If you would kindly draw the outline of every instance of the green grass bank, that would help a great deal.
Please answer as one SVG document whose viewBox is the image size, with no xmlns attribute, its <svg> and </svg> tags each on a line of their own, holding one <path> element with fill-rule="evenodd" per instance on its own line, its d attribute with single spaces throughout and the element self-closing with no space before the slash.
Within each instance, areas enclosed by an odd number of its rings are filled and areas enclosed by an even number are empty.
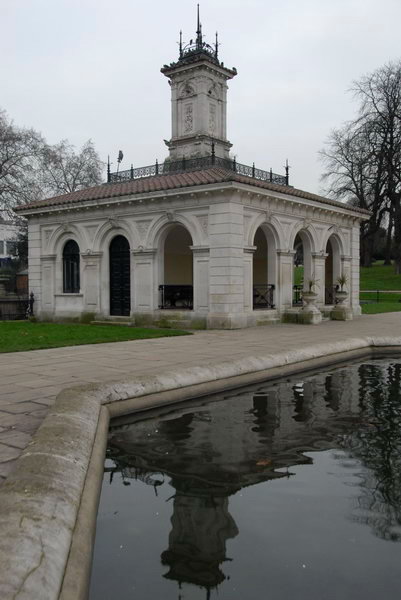
<svg viewBox="0 0 401 600">
<path fill-rule="evenodd" d="M 40 323 L 25 321 L 5 321 L 0 323 L 0 352 L 12 352 L 88 344 L 98 344 L 108 342 L 115 342 L 171 336 L 189 335 L 191 333 L 177 330 L 118 326 L 109 325 L 105 326 L 75 324 Z"/>
</svg>

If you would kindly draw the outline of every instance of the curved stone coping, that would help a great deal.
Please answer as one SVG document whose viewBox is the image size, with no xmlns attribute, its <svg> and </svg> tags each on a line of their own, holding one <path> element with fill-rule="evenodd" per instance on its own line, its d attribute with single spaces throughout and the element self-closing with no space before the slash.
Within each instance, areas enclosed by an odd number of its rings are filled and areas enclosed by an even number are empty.
<svg viewBox="0 0 401 600">
<path fill-rule="evenodd" d="M 96 514 L 90 515 L 88 507 L 95 513 L 102 476 L 102 470 L 109 417 L 154 407 L 217 391 L 216 384 L 222 389 L 282 375 L 284 368 L 310 368 L 354 358 L 375 348 L 401 350 L 401 337 L 366 337 L 346 340 L 329 344 L 321 344 L 283 353 L 247 358 L 235 361 L 168 372 L 153 376 L 137 377 L 130 381 L 114 382 L 103 385 L 84 385 L 62 391 L 31 442 L 18 460 L 15 468 L 0 489 L 0 596 L 2 600 L 55 600 L 60 597 L 71 600 L 85 597 L 90 567 L 91 549 L 87 548 L 83 566 L 77 561 L 76 552 L 70 552 L 77 534 L 93 538 Z M 101 445 L 96 450 L 97 474 L 91 473 L 89 467 L 95 453 L 97 438 Z M 92 476 L 92 483 L 92 503 L 85 497 L 84 490 Z M 87 522 L 79 516 L 81 503 L 86 516 L 93 518 Z M 84 576 L 73 568 L 66 569 L 68 562 L 84 570 Z M 83 576 L 87 584 L 81 582 Z"/>
</svg>

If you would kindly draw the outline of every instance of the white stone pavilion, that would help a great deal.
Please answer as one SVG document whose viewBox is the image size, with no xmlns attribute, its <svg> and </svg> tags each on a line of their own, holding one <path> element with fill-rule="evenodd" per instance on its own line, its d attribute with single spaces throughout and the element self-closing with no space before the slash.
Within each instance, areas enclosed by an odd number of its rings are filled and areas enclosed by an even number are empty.
<svg viewBox="0 0 401 600">
<path fill-rule="evenodd" d="M 159 164 L 108 174 L 108 183 L 61 196 L 35 202 L 17 209 L 29 221 L 29 289 L 35 294 L 35 313 L 41 319 L 73 318 L 91 320 L 126 319 L 141 323 L 169 323 L 179 326 L 215 328 L 240 328 L 284 320 L 318 323 L 322 316 L 347 319 L 360 314 L 359 295 L 359 227 L 361 219 L 367 218 L 367 212 L 291 187 L 286 176 L 239 164 L 231 157 L 226 124 L 227 84 L 237 73 L 236 68 L 229 69 L 219 60 L 217 39 L 213 48 L 204 42 L 199 18 L 195 42 L 184 46 L 181 40 L 178 60 L 161 68 L 171 87 L 172 117 L 172 137 L 167 143 L 169 156 Z M 310 279 L 316 282 L 312 316 L 303 307 L 301 288 L 294 286 L 294 256 L 300 257 L 304 267 L 304 290 L 308 291 Z M 335 296 L 337 277 L 346 275 L 344 310 L 339 312 Z"/>
</svg>

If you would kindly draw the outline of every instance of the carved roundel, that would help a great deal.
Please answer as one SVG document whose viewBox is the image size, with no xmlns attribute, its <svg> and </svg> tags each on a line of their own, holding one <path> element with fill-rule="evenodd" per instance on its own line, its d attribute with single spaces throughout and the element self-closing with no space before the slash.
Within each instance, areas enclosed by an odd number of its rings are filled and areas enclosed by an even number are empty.
<svg viewBox="0 0 401 600">
<path fill-rule="evenodd" d="M 179 95 L 180 98 L 184 98 L 189 97 L 194 95 L 195 93 L 193 86 L 190 83 L 186 82 L 181 86 L 181 87 Z"/>
</svg>

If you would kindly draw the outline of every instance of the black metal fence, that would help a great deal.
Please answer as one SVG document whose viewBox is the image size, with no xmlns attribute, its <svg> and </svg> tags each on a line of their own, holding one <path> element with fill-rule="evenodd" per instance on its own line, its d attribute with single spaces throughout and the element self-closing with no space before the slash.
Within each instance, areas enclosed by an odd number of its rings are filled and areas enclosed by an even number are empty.
<svg viewBox="0 0 401 600">
<path fill-rule="evenodd" d="M 159 309 L 168 309 L 191 310 L 193 309 L 193 285 L 159 285 Z"/>
<path fill-rule="evenodd" d="M 274 302 L 274 294 L 275 286 L 272 284 L 255 284 L 253 287 L 253 309 L 272 309 L 275 307 Z"/>
<path fill-rule="evenodd" d="M 9 298 L 5 297 L 0 299 L 0 321 L 11 320 L 20 320 L 27 319 L 29 315 L 29 307 L 30 305 L 28 297 L 24 298 Z"/>
<path fill-rule="evenodd" d="M 371 290 L 360 290 L 360 303 L 365 304 L 385 302 L 394 303 L 401 302 L 401 291 Z"/>
<path fill-rule="evenodd" d="M 190 159 L 183 158 L 177 161 L 165 161 L 159 164 L 157 160 L 155 164 L 142 167 L 131 167 L 130 169 L 112 173 L 110 171 L 110 167 L 108 164 L 107 182 L 113 183 L 160 175 L 176 174 L 186 172 L 200 170 L 210 167 L 219 167 L 250 177 L 260 180 L 280 185 L 289 185 L 289 176 L 288 167 L 286 167 L 286 175 L 275 174 L 272 170 L 266 171 L 255 167 L 242 164 L 230 159 L 222 158 L 215 156 L 214 152 L 209 156 Z"/>
<path fill-rule="evenodd" d="M 302 296 L 303 286 L 301 285 L 294 285 L 293 288 L 293 296 L 292 305 L 295 306 L 301 306 L 303 305 Z"/>
</svg>

